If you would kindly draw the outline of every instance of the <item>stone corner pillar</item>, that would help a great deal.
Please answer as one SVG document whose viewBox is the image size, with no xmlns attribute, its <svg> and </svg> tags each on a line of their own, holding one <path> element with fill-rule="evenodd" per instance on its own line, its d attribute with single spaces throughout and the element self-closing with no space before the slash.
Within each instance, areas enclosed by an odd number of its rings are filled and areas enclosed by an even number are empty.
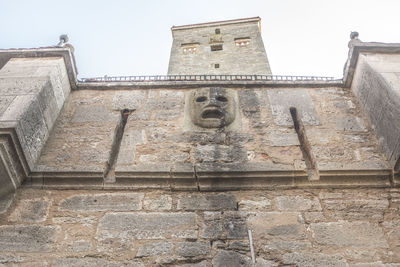
<svg viewBox="0 0 400 267">
<path fill-rule="evenodd" d="M 72 88 L 76 88 L 76 70 L 70 48 L 50 48 L 19 50 L 0 50 L 0 160 L 0 198 L 16 189 L 30 173 L 38 159 L 61 109 Z"/>
<path fill-rule="evenodd" d="M 360 42 L 350 48 L 349 59 L 347 63 L 344 79 L 344 83 L 346 87 L 350 87 L 358 100 L 366 115 L 379 141 L 388 160 L 396 173 L 400 170 L 400 121 L 399 117 L 400 113 L 400 44 L 370 43 Z"/>
</svg>

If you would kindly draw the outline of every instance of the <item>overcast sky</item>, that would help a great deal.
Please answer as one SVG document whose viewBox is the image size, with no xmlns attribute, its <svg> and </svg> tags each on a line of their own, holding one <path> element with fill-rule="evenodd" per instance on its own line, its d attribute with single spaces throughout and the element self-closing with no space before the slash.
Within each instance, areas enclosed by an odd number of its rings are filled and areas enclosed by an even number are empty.
<svg viewBox="0 0 400 267">
<path fill-rule="evenodd" d="M 56 45 L 60 34 L 67 33 L 75 49 L 75 54 L 80 77 L 166 74 L 172 40 L 170 26 L 258 16 L 262 19 L 262 36 L 273 73 L 277 75 L 309 75 L 342 77 L 342 70 L 347 56 L 349 35 L 352 30 L 359 31 L 361 41 L 370 41 L 400 43 L 400 0 L 337 0 L 333 1 L 315 0 L 205 0 L 192 1 L 186 0 L 149 0 L 145 1 L 123 0 L 106 1 L 62 0 L 0 0 L 0 48 L 25 48 Z"/>
</svg>

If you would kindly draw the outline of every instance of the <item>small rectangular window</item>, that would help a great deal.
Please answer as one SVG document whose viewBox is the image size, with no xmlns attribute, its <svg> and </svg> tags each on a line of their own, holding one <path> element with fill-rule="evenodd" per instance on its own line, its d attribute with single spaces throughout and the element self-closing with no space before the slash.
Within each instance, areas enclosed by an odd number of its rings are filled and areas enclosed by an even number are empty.
<svg viewBox="0 0 400 267">
<path fill-rule="evenodd" d="M 221 66 L 219 64 L 215 64 L 214 66 L 215 68 L 219 68 Z"/>
<path fill-rule="evenodd" d="M 223 50 L 223 46 L 221 45 L 212 45 L 211 47 L 211 51 L 218 51 Z"/>
</svg>

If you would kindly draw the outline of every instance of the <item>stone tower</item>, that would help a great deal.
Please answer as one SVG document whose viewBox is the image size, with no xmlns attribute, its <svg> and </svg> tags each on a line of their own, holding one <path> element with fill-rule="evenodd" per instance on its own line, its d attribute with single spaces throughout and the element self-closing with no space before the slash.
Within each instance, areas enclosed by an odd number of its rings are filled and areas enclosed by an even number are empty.
<svg viewBox="0 0 400 267">
<path fill-rule="evenodd" d="M 173 42 L 171 50 L 168 72 L 168 75 L 191 74 L 195 74 L 199 75 L 206 74 L 230 75 L 241 74 L 254 74 L 267 75 L 271 74 L 269 63 L 261 36 L 261 19 L 257 17 L 205 23 L 172 27 Z"/>
</svg>

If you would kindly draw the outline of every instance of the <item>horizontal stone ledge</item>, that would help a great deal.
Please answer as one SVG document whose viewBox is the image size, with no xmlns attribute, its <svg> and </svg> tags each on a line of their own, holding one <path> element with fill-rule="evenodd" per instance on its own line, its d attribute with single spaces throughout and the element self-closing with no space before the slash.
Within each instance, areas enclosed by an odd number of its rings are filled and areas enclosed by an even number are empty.
<svg viewBox="0 0 400 267">
<path fill-rule="evenodd" d="M 308 180 L 307 174 L 303 171 L 283 171 L 279 172 L 275 171 L 266 172 L 230 172 L 196 173 L 196 176 L 186 173 L 174 176 L 158 176 L 154 172 L 143 176 L 139 173 L 126 173 L 121 176 L 120 173 L 116 173 L 116 183 L 104 183 L 102 173 L 50 173 L 45 173 L 32 175 L 31 180 L 27 180 L 24 185 L 26 187 L 34 187 L 60 189 L 155 189 L 209 191 L 252 189 L 285 188 L 322 188 L 331 187 L 340 188 L 365 187 L 395 187 L 400 186 L 400 183 L 391 184 L 392 174 L 391 170 L 378 170 L 374 171 L 360 170 L 335 170 L 330 171 L 320 171 L 320 180 Z"/>
<path fill-rule="evenodd" d="M 172 89 L 193 88 L 208 86 L 241 87 L 249 88 L 254 87 L 287 87 L 291 88 L 298 87 L 314 88 L 327 87 L 343 87 L 343 83 L 342 80 L 334 80 L 332 81 L 157 81 L 135 82 L 78 82 L 76 90 L 108 90 L 113 89 L 117 90 L 132 89 L 144 89 L 149 88 L 153 89 L 164 88 Z"/>
</svg>

